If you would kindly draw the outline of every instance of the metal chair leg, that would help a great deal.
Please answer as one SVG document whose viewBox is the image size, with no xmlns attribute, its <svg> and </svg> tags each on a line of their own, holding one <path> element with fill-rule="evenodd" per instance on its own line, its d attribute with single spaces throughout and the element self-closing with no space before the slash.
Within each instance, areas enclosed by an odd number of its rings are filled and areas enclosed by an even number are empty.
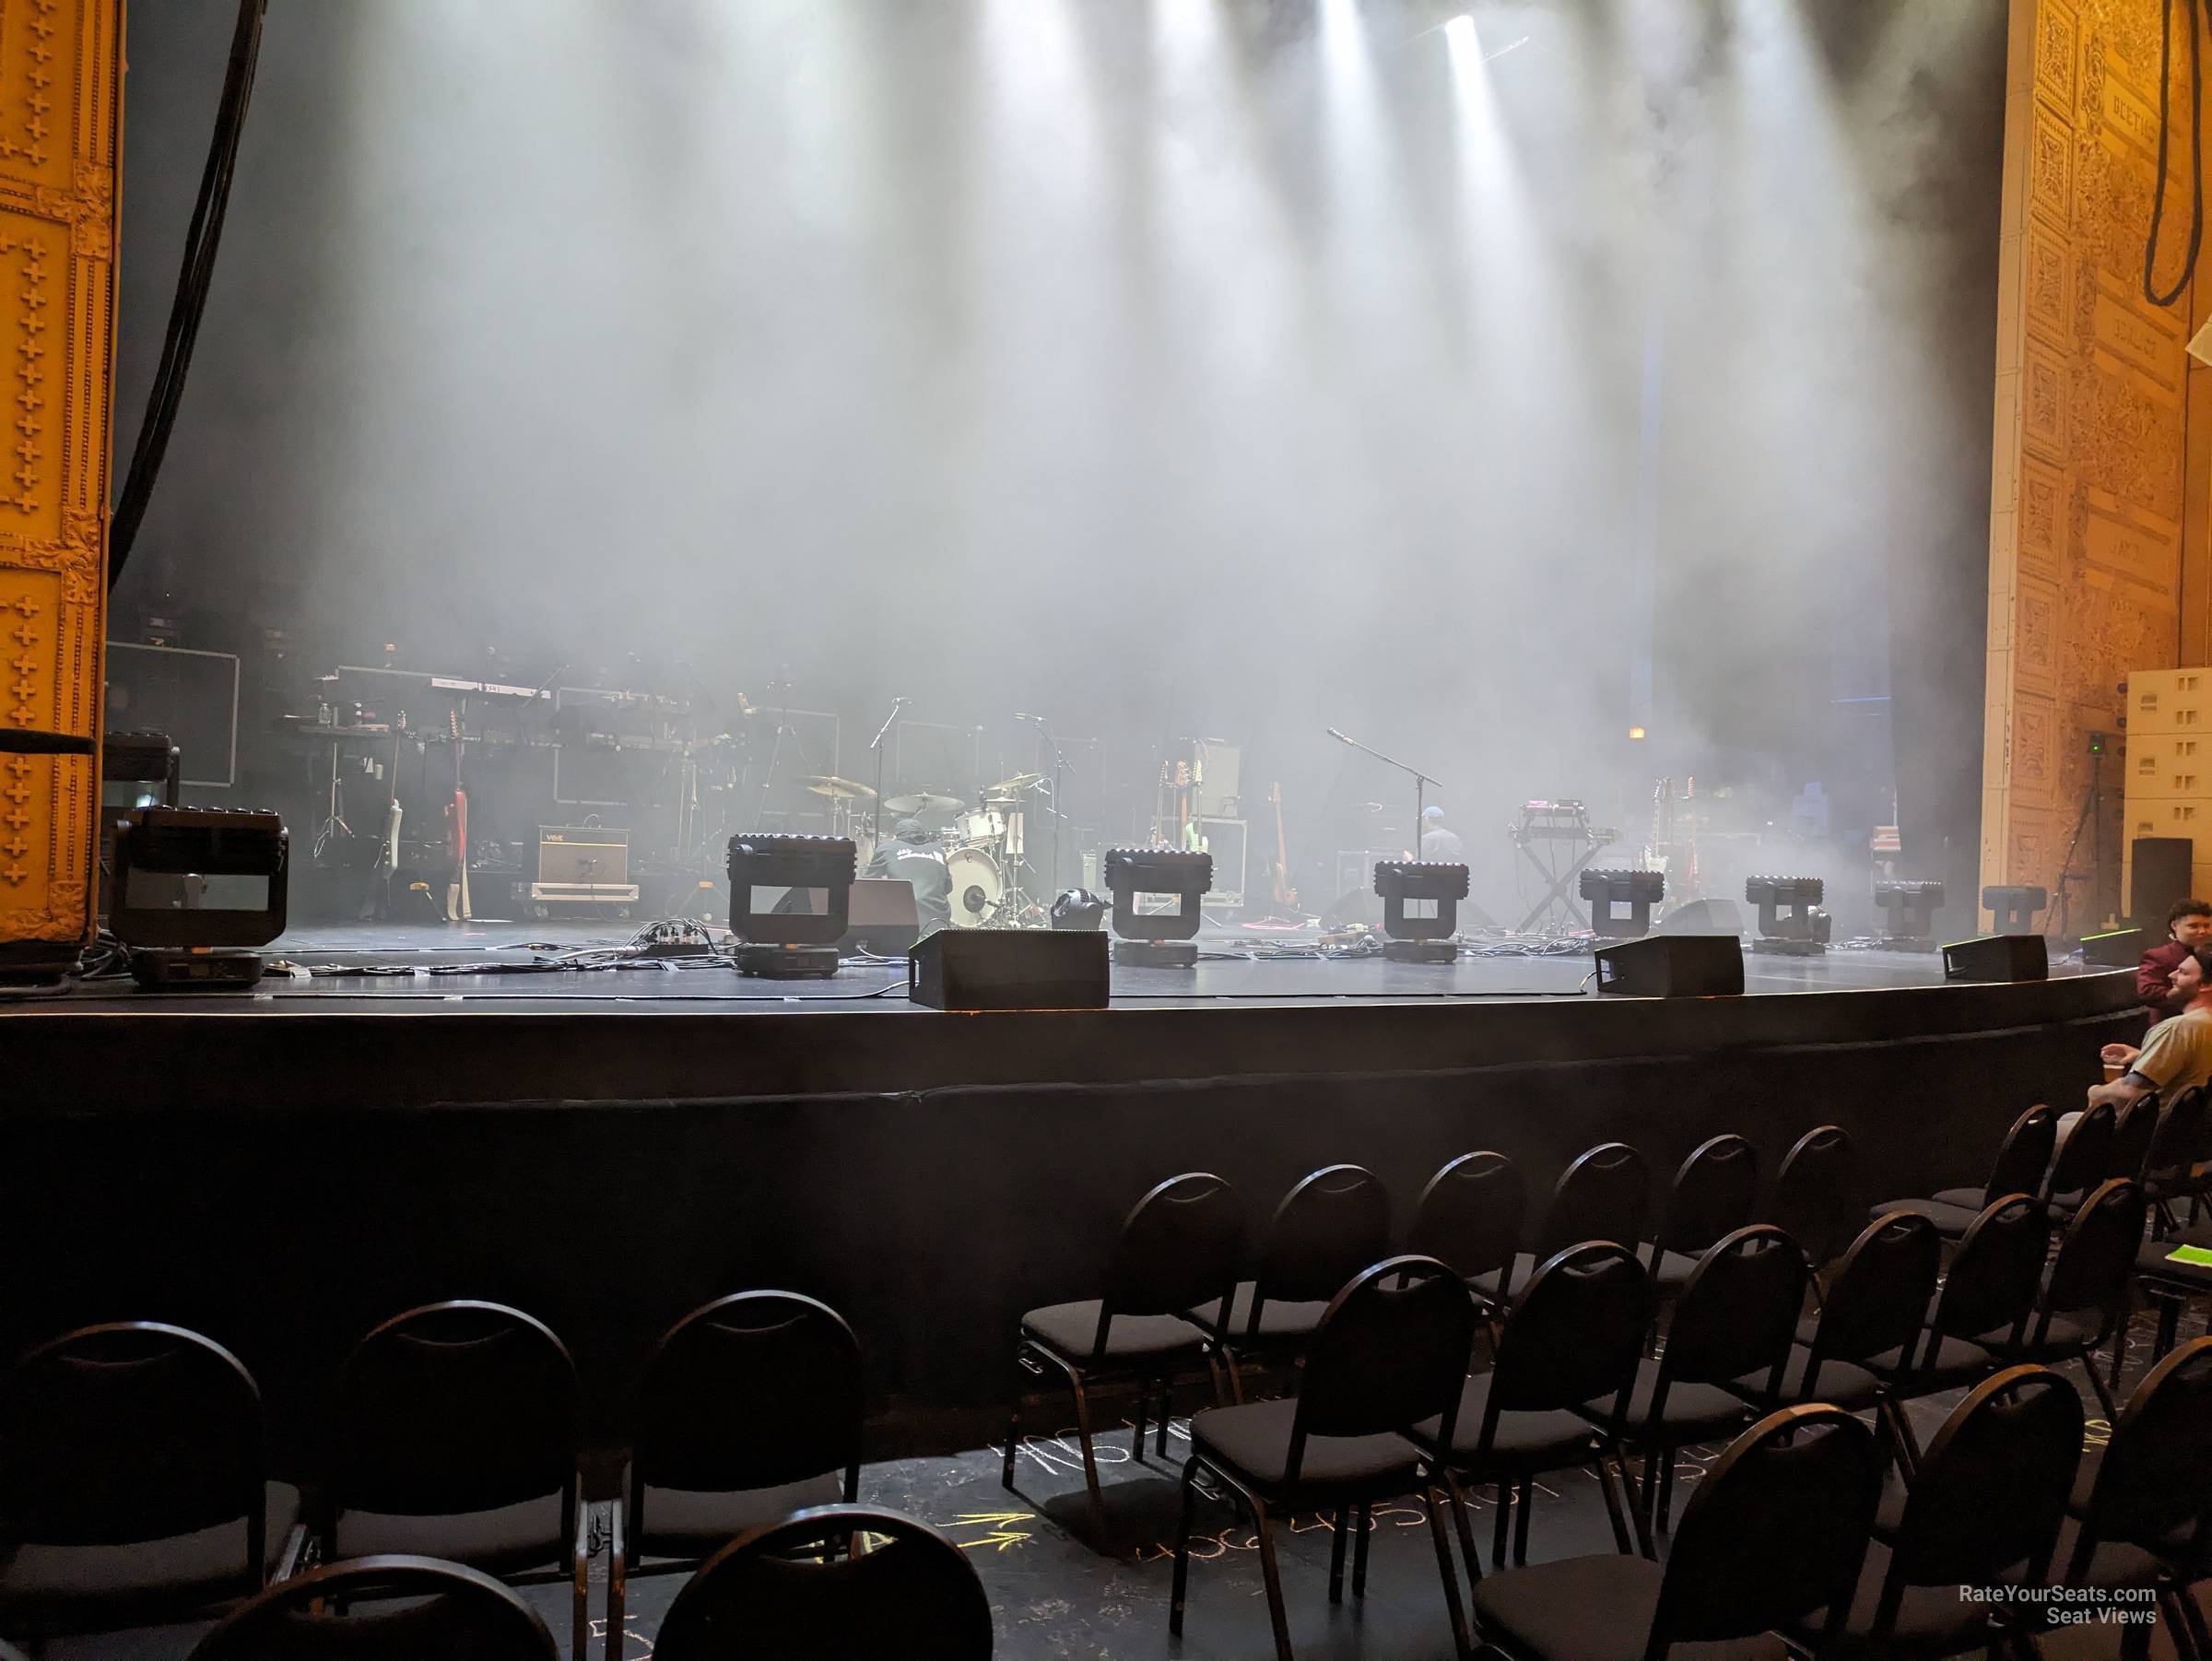
<svg viewBox="0 0 2212 1661">
<path fill-rule="evenodd" d="M 1288 1632 L 1287 1615 L 1272 1529 L 1265 1504 L 1254 1499 L 1252 1504 L 1266 1595 L 1273 1628 L 1277 1661 L 1294 1661 Z"/>
<path fill-rule="evenodd" d="M 1018 1343 L 1015 1359 L 1014 1374 L 1015 1380 L 1010 1400 L 1006 1450 L 1002 1472 L 1002 1486 L 1010 1492 L 1013 1489 L 1018 1443 L 1021 1395 L 1024 1369 L 1021 1364 L 1023 1347 Z"/>
<path fill-rule="evenodd" d="M 1185 1464 L 1182 1484 L 1180 1520 L 1175 1546 L 1170 1630 L 1171 1636 L 1180 1636 L 1182 1631 L 1189 1567 L 1189 1544 L 1195 1498 L 1194 1478 L 1199 1466 L 1198 1457 L 1194 1455 Z"/>
<path fill-rule="evenodd" d="M 1467 1575 L 1471 1584 L 1479 1584 L 1482 1577 L 1479 1557 L 1465 1503 L 1455 1476 L 1447 1466 L 1441 1473 L 1452 1503 L 1453 1518 Z"/>
<path fill-rule="evenodd" d="M 1675 1479 L 1675 1461 L 1673 1449 L 1665 1449 L 1659 1465 L 1659 1477 L 1656 1499 L 1655 1525 L 1658 1532 L 1667 1532 L 1670 1526 L 1672 1492 Z"/>
<path fill-rule="evenodd" d="M 1172 1375 L 1166 1375 L 1160 1380 L 1156 1440 L 1156 1455 L 1164 1459 L 1168 1453 L 1168 1439 L 1171 1410 L 1173 1380 Z"/>
<path fill-rule="evenodd" d="M 1514 1540 L 1514 1561 L 1516 1566 L 1526 1566 L 1528 1537 L 1534 1505 L 1534 1476 L 1522 1478 L 1517 1499 L 1518 1512 L 1515 1519 Z"/>
<path fill-rule="evenodd" d="M 1068 1375 L 1074 1399 L 1087 1488 L 1094 1523 L 1102 1541 L 1108 1530 L 1108 1518 L 1096 1464 L 1088 1393 L 1080 1376 L 1070 1369 Z"/>
<path fill-rule="evenodd" d="M 1350 1518 L 1347 1511 L 1340 1507 L 1334 1517 L 1329 1586 L 1329 1601 L 1339 1606 L 1343 1600 L 1343 1586 Z"/>
<path fill-rule="evenodd" d="M 1355 1547 L 1352 1588 L 1354 1598 L 1362 1598 L 1365 1593 L 1370 1545 L 1372 1530 L 1371 1505 L 1362 1503 L 1358 1512 L 1359 1530 Z"/>
<path fill-rule="evenodd" d="M 1497 1504 L 1491 1556 L 1492 1567 L 1502 1570 L 1506 1565 L 1506 1555 L 1512 1510 L 1512 1486 L 1510 1478 L 1500 1476 L 1497 1485 Z"/>
<path fill-rule="evenodd" d="M 1132 1447 L 1132 1459 L 1141 1462 L 1144 1455 L 1151 1390 L 1150 1381 L 1140 1381 L 1138 1385 Z"/>
<path fill-rule="evenodd" d="M 1462 1661 L 1468 1661 L 1471 1652 L 1471 1642 L 1465 1610 L 1441 1514 L 1437 1491 L 1432 1487 L 1423 1492 L 1439 1570 L 1453 1634 L 1456 1656 Z M 1360 1511 L 1361 1526 L 1358 1568 L 1355 1573 L 1355 1596 L 1359 1595 L 1363 1582 L 1369 1525 L 1369 1509 L 1363 1506 Z"/>
</svg>

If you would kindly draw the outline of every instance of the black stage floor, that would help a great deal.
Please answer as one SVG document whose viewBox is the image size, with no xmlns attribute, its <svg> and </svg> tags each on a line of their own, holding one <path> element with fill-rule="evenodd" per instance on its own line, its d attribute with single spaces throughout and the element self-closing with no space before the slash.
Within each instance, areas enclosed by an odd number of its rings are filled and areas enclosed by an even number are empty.
<svg viewBox="0 0 2212 1661">
<path fill-rule="evenodd" d="M 907 1008 L 904 963 L 850 958 L 833 979 L 763 982 L 710 963 L 617 958 L 634 928 L 541 921 L 511 924 L 309 925 L 292 930 L 265 950 L 286 967 L 273 970 L 242 1004 L 261 1013 L 406 1007 L 410 1013 L 595 1009 L 629 1013 L 787 1013 L 806 1006 L 885 1011 Z M 1589 942 L 1472 946 L 1452 965 L 1402 965 L 1373 955 L 1325 954 L 1312 933 L 1240 930 L 1206 933 L 1194 971 L 1115 967 L 1111 990 L 1115 1006 L 1197 1008 L 1323 1002 L 1594 998 Z M 1937 953 L 1839 948 L 1818 956 L 1745 955 L 1747 995 L 1908 989 L 1944 984 Z M 79 985 L 65 1006 L 214 1012 L 242 1006 L 236 995 L 148 995 L 118 980 Z M 2079 964 L 2053 963 L 2054 979 L 2082 974 Z"/>
</svg>

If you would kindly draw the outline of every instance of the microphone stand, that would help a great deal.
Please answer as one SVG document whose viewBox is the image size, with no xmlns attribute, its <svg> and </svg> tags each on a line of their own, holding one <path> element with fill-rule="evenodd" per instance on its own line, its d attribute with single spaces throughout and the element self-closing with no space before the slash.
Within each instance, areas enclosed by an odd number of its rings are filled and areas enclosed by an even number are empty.
<svg viewBox="0 0 2212 1661">
<path fill-rule="evenodd" d="M 1407 763 L 1386 755 L 1333 727 L 1326 729 L 1327 735 L 1345 744 L 1410 775 L 1416 783 L 1417 811 L 1414 824 L 1413 853 L 1418 859 L 1422 815 L 1425 807 L 1425 789 L 1428 784 L 1436 784 L 1442 789 L 1441 783 Z"/>
<path fill-rule="evenodd" d="M 869 748 L 875 753 L 875 800 L 877 805 L 871 813 L 877 841 L 881 841 L 882 830 L 883 741 L 898 720 L 908 700 L 895 697 L 892 708 L 886 720 L 871 741 Z"/>
<path fill-rule="evenodd" d="M 1052 805 L 1053 822 L 1052 888 L 1056 898 L 1060 878 L 1060 849 L 1065 776 L 1068 767 L 1063 749 L 1044 718 L 1039 716 L 1030 718 L 1052 750 L 1054 762 L 1053 799 Z"/>
</svg>

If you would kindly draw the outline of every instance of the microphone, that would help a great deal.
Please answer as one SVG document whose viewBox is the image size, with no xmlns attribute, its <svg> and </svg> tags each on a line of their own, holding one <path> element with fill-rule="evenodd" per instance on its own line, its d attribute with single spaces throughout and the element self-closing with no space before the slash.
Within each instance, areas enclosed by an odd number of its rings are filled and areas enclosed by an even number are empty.
<svg viewBox="0 0 2212 1661">
<path fill-rule="evenodd" d="M 1030 722 L 1042 724 L 1042 717 L 1026 713 L 1017 712 L 1015 717 L 1018 721 Z"/>
<path fill-rule="evenodd" d="M 1325 728 L 1327 735 L 1339 741 L 1348 743 L 1352 742 L 1347 736 L 1332 726 Z"/>
</svg>

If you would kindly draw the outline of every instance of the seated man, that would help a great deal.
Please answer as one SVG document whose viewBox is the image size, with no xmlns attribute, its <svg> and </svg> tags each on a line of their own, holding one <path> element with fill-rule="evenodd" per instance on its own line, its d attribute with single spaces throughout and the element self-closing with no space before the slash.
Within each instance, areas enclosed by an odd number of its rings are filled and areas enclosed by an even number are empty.
<svg viewBox="0 0 2212 1661">
<path fill-rule="evenodd" d="M 2169 939 L 2142 954 L 2137 972 L 2137 993 L 2153 1022 L 2181 1014 L 2185 1001 L 2174 996 L 2171 979 L 2177 967 L 2194 948 L 2212 944 L 2212 903 L 2194 898 L 2176 901 L 2168 915 Z"/>
<path fill-rule="evenodd" d="M 863 877 L 888 878 L 907 881 L 914 889 L 918 925 L 924 936 L 950 925 L 951 879 L 944 852 L 927 839 L 918 820 L 909 818 L 897 822 L 892 837 L 878 845 Z"/>
<path fill-rule="evenodd" d="M 2118 1079 L 2092 1088 L 2088 1093 L 2088 1106 L 2109 1101 L 2117 1109 L 2125 1109 L 2154 1090 L 2169 1102 L 2179 1090 L 2212 1081 L 2212 946 L 2190 950 L 2176 966 L 2171 979 L 2172 993 L 2183 1000 L 2182 1012 L 2157 1024 L 2140 1048 L 2116 1043 L 2105 1046 L 2101 1054 L 2105 1063 L 2126 1069 Z"/>
</svg>

